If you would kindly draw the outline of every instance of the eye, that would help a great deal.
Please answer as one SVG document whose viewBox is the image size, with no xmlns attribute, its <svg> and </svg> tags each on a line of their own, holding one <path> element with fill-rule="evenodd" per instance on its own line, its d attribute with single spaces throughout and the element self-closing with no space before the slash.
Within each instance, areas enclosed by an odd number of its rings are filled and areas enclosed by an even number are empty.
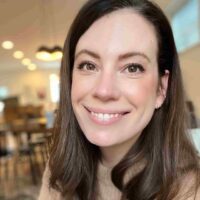
<svg viewBox="0 0 200 200">
<path fill-rule="evenodd" d="M 134 74 L 137 73 L 141 73 L 145 71 L 143 66 L 140 64 L 134 63 L 130 63 L 132 64 L 128 64 L 125 68 L 124 71 L 127 73 L 133 74 L 132 73 Z"/>
<path fill-rule="evenodd" d="M 96 66 L 93 64 L 89 62 L 82 62 L 82 63 L 78 65 L 78 69 L 88 71 L 95 71 L 96 70 Z"/>
</svg>

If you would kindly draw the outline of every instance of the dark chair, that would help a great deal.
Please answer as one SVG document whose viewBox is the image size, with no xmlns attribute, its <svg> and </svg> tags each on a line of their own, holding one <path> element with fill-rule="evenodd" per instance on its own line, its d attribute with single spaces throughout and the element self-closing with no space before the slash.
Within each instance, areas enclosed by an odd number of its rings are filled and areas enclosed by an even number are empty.
<svg viewBox="0 0 200 200">
<path fill-rule="evenodd" d="M 9 170 L 12 166 L 10 168 L 10 159 L 14 159 L 16 154 L 16 152 L 14 148 L 12 149 L 9 148 L 8 141 L 8 135 L 12 134 L 8 131 L 6 131 L 0 130 L 0 179 L 6 178 L 7 180 L 9 176 Z M 2 173 L 3 170 L 6 173 Z"/>
<path fill-rule="evenodd" d="M 41 180 L 41 178 L 43 171 L 45 167 L 46 161 L 47 160 L 46 145 L 47 141 L 45 137 L 39 136 L 41 137 L 38 137 L 33 140 L 30 137 L 25 144 L 20 143 L 18 150 L 19 154 L 19 158 L 18 163 L 23 162 L 23 160 L 29 161 L 28 162 L 30 167 L 30 171 L 33 184 L 36 185 L 37 185 L 39 180 Z"/>
<path fill-rule="evenodd" d="M 17 174 L 16 169 L 16 161 L 15 163 L 16 157 L 16 149 L 14 148 L 10 148 L 8 138 L 12 136 L 11 132 L 7 131 L 0 130 L 0 186 L 3 193 L 0 195 L 3 195 L 2 198 L 6 197 L 8 188 L 9 188 L 9 191 L 12 192 L 11 190 L 15 187 L 15 183 L 14 182 L 16 174 Z"/>
</svg>

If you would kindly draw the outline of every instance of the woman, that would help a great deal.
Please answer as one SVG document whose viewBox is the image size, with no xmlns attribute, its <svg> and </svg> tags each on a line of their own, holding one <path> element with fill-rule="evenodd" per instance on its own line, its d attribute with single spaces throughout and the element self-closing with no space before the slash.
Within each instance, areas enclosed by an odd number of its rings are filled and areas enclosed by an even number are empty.
<svg viewBox="0 0 200 200">
<path fill-rule="evenodd" d="M 185 105 L 183 87 L 178 57 L 170 25 L 163 13 L 157 6 L 147 0 L 91 0 L 80 10 L 72 25 L 65 43 L 61 71 L 61 91 L 59 111 L 55 125 L 55 131 L 50 159 L 44 174 L 42 187 L 39 199 L 50 199 L 111 200 L 124 199 L 135 200 L 145 200 L 200 199 L 198 189 L 200 183 L 198 158 L 194 149 L 187 136 L 185 116 Z"/>
</svg>

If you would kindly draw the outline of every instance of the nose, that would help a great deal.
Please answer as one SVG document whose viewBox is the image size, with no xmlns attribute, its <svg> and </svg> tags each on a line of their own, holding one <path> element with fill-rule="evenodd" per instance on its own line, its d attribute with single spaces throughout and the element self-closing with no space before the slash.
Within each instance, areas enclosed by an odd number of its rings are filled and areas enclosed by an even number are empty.
<svg viewBox="0 0 200 200">
<path fill-rule="evenodd" d="M 117 76 L 116 78 L 115 74 L 111 73 L 102 72 L 98 78 L 98 79 L 94 88 L 94 92 L 93 95 L 94 97 L 100 99 L 98 100 L 104 101 L 117 100 L 120 96 L 120 91 L 118 85 Z"/>
</svg>

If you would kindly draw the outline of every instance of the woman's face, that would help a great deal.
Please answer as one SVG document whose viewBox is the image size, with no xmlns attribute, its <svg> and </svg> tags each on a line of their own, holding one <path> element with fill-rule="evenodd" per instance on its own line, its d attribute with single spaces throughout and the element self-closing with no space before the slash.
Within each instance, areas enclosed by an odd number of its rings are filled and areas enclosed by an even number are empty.
<svg viewBox="0 0 200 200">
<path fill-rule="evenodd" d="M 157 57 L 158 48 L 156 36 L 154 28 L 151 24 L 138 14 L 132 10 L 128 9 L 122 9 L 105 16 L 96 21 L 80 38 L 76 47 L 75 56 L 75 60 L 73 68 L 72 89 L 71 95 L 74 112 L 80 126 L 87 139 L 92 143 L 100 147 L 109 147 L 127 143 L 132 145 L 140 135 L 151 119 L 154 112 L 155 108 L 161 106 L 164 99 L 161 88 L 158 84 L 159 80 L 158 72 Z M 168 79 L 165 75 L 162 79 Z"/>
</svg>

